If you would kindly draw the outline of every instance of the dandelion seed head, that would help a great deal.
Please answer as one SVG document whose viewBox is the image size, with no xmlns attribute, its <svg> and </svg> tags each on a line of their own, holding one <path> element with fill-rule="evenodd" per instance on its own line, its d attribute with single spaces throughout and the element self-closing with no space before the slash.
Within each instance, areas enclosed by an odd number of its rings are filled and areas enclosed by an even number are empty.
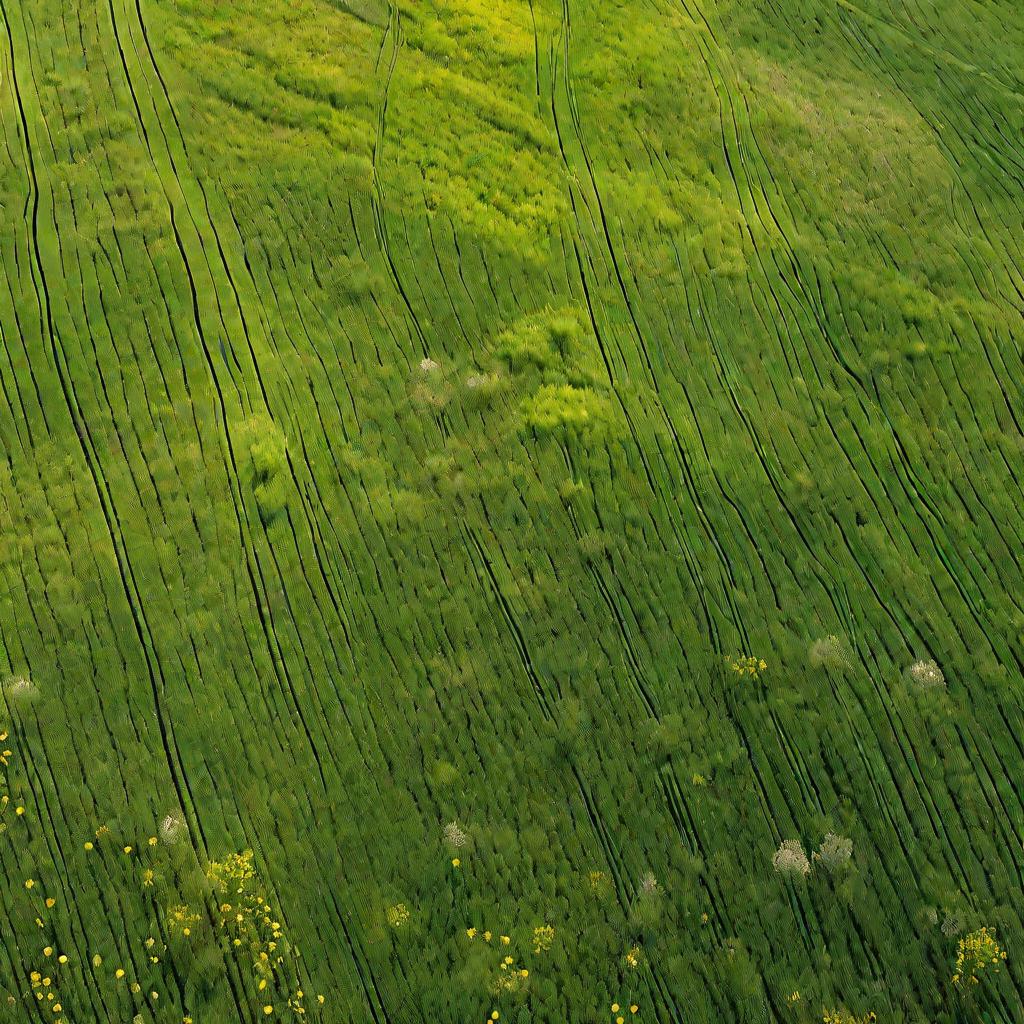
<svg viewBox="0 0 1024 1024">
<path fill-rule="evenodd" d="M 781 874 L 786 875 L 803 877 L 809 874 L 811 868 L 810 863 L 799 840 L 791 839 L 782 842 L 773 856 L 772 861 L 775 871 Z"/>
<path fill-rule="evenodd" d="M 935 661 L 922 659 L 913 663 L 908 670 L 909 677 L 916 686 L 923 689 L 935 689 L 945 686 L 945 676 Z"/>
<path fill-rule="evenodd" d="M 460 827 L 457 821 L 453 821 L 446 824 L 443 829 L 443 838 L 446 844 L 453 849 L 457 850 L 463 848 L 468 844 L 469 838 L 468 834 Z"/>
<path fill-rule="evenodd" d="M 160 838 L 164 843 L 172 844 L 182 839 L 187 831 L 187 827 L 184 821 L 178 814 L 170 813 L 163 818 L 159 827 L 159 834 Z"/>
</svg>

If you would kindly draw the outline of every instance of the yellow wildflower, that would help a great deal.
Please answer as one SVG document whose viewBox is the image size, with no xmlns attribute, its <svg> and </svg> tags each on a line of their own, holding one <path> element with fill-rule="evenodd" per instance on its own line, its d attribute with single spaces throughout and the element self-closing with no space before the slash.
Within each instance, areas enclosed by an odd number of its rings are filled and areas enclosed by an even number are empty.
<svg viewBox="0 0 1024 1024">
<path fill-rule="evenodd" d="M 48 957 L 52 955 L 53 950 L 51 946 L 46 946 L 43 950 L 44 956 Z"/>
<path fill-rule="evenodd" d="M 455 868 L 459 868 L 461 864 L 460 858 L 454 857 L 451 861 L 452 866 Z"/>
<path fill-rule="evenodd" d="M 611 1009 L 612 1013 L 616 1013 L 618 1012 L 620 1008 L 618 1003 L 614 1003 L 611 1005 Z"/>
<path fill-rule="evenodd" d="M 25 888 L 29 890 L 33 888 L 35 883 L 33 879 L 29 878 L 30 879 L 25 880 L 24 884 Z"/>
<path fill-rule="evenodd" d="M 94 848 L 94 844 L 90 841 L 86 841 L 84 844 L 84 848 L 86 851 L 90 851 Z"/>
<path fill-rule="evenodd" d="M 115 969 L 115 978 L 120 979 L 125 976 L 125 972 L 122 968 Z"/>
</svg>

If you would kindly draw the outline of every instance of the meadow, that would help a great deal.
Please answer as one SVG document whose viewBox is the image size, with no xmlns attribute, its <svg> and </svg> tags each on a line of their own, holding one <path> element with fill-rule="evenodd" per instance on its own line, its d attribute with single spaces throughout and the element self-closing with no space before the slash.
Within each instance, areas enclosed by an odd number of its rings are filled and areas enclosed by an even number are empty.
<svg viewBox="0 0 1024 1024">
<path fill-rule="evenodd" d="M 996 0 L 0 0 L 0 1022 L 211 1024 L 305 1019 L 334 1024 L 999 1024 L 1024 1021 L 1024 587 L 1024 8 Z"/>
</svg>

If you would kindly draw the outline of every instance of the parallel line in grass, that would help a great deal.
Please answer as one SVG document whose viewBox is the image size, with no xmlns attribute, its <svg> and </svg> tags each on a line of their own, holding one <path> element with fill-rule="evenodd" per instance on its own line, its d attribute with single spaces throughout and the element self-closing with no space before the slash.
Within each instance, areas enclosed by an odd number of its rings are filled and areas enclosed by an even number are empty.
<svg viewBox="0 0 1024 1024">
<path fill-rule="evenodd" d="M 1024 292 L 1018 284 L 1016 278 L 1024 282 L 1024 275 L 1021 271 L 1021 250 L 1018 244 L 1016 253 L 1011 254 L 1008 245 L 1015 237 L 1011 225 L 1002 225 L 1008 230 L 1000 232 L 993 238 L 982 218 L 972 191 L 963 180 L 961 173 L 961 161 L 951 147 L 934 117 L 925 112 L 876 45 L 870 40 L 863 28 L 849 13 L 846 18 L 840 18 L 840 22 L 847 34 L 871 63 L 878 66 L 930 129 L 937 144 L 949 160 L 949 168 L 958 180 L 962 193 L 970 203 L 976 220 L 990 245 L 1008 256 L 1001 263 L 1019 298 L 1024 300 Z M 946 125 L 964 145 L 965 150 L 970 151 L 973 146 L 964 139 L 954 120 Z M 977 182 L 979 189 L 985 190 L 985 182 Z"/>
<path fill-rule="evenodd" d="M 462 532 L 472 551 L 476 553 L 476 558 L 472 560 L 478 572 L 482 571 L 481 583 L 486 578 L 488 587 L 498 605 L 519 656 L 523 671 L 530 684 L 544 718 L 551 721 L 553 714 L 550 699 L 533 663 L 521 629 L 502 590 L 491 562 L 487 557 L 474 527 L 461 524 Z"/>
<path fill-rule="evenodd" d="M 66 368 L 55 331 L 46 280 L 46 273 L 39 243 L 39 188 L 32 150 L 32 141 L 20 93 L 18 101 L 25 130 L 24 142 L 35 193 L 32 218 L 32 232 L 35 270 L 41 291 L 40 317 L 45 324 L 52 357 L 69 417 L 73 423 L 83 458 L 89 470 L 100 505 L 124 593 L 139 643 L 144 652 L 164 755 L 172 783 L 183 804 L 186 785 L 180 771 L 180 754 L 177 750 L 172 727 L 168 724 L 161 694 L 166 686 L 161 667 L 155 657 L 152 635 L 141 601 L 133 570 L 127 554 L 121 522 L 99 465 L 94 441 L 88 426 L 83 420 L 72 386 L 66 378 Z M 4 19 L 13 58 L 14 46 L 6 5 L 0 3 L 0 14 Z"/>
<path fill-rule="evenodd" d="M 274 664 L 280 667 L 286 687 L 292 698 L 292 706 L 303 728 L 318 768 L 324 790 L 328 788 L 323 773 L 322 759 L 317 752 L 318 744 L 314 741 L 310 725 L 302 711 L 287 665 L 287 660 L 281 657 L 274 657 Z M 264 631 L 271 650 L 280 650 L 277 640 L 272 610 L 268 604 L 264 606 L 261 599 L 257 595 L 257 607 L 264 625 Z M 244 314 L 241 309 L 241 299 L 227 263 L 227 258 L 220 241 L 220 237 L 214 226 L 213 233 L 217 241 L 217 248 L 233 293 L 247 339 L 249 335 Z M 254 594 L 267 593 L 267 584 L 259 559 L 256 555 L 255 568 L 252 562 L 248 565 L 247 570 Z M 183 243 L 179 232 L 175 229 L 176 237 L 187 270 L 188 262 L 184 254 Z M 204 202 L 209 215 L 209 201 L 204 191 Z M 225 432 L 228 438 L 229 451 L 231 446 L 230 435 L 225 424 Z M 250 350 L 255 363 L 255 354 L 249 340 Z M 193 303 L 195 307 L 196 294 L 193 283 Z M 216 381 L 216 375 L 211 362 L 210 369 Z M 263 393 L 265 401 L 269 400 L 264 387 Z M 272 547 L 270 558 L 274 559 Z M 199 319 L 197 311 L 196 319 L 198 325 Z M 220 322 L 224 323 L 222 315 Z M 258 364 L 256 368 L 259 377 Z"/>
<path fill-rule="evenodd" d="M 179 249 L 181 244 L 180 236 L 178 236 Z M 197 323 L 199 323 L 198 309 L 197 311 Z M 195 304 L 196 294 L 194 289 L 194 302 Z M 183 255 L 183 249 L 182 251 L 182 257 Z M 255 581 L 254 586 L 255 588 Z M 172 214 L 173 217 L 173 211 Z"/>
<path fill-rule="evenodd" d="M 622 278 L 621 273 L 618 269 L 618 263 L 616 259 L 610 236 L 608 232 L 607 223 L 604 219 L 602 213 L 602 220 L 604 224 L 604 229 L 605 239 L 608 246 L 611 258 L 616 270 L 616 274 L 620 289 L 622 293 L 627 306 L 630 310 L 633 317 L 633 323 L 637 333 L 638 338 L 641 343 L 641 348 L 643 348 L 643 333 L 637 321 L 634 313 L 632 313 L 632 306 L 625 290 L 625 284 Z M 657 384 L 653 369 L 648 358 L 647 365 L 649 370 L 652 375 L 652 384 Z M 585 146 L 583 147 L 584 157 L 587 162 L 589 168 L 589 159 L 586 155 Z M 597 195 L 598 208 L 601 208 L 599 193 Z M 591 169 L 591 178 L 594 183 L 596 191 L 596 180 L 593 179 L 593 173 Z M 563 4 L 563 17 L 566 17 L 566 12 Z M 670 422 L 669 426 L 671 430 Z"/>
<path fill-rule="evenodd" d="M 30 142 L 29 126 L 19 84 L 13 31 L 5 8 L 0 7 L 0 14 L 3 18 L 7 45 L 5 58 L 14 102 L 14 119 L 20 126 L 20 138 L 16 143 L 26 174 L 26 184 L 23 217 L 32 230 L 36 220 L 38 205 L 38 186 Z M 51 435 L 51 427 L 46 412 L 46 404 L 26 343 L 11 276 L 4 273 L 11 299 L 16 327 L 29 370 L 45 434 Z M 4 118 L 4 135 L 8 153 L 12 152 L 7 130 L 8 118 Z M 34 289 L 38 289 L 34 271 L 27 270 Z M 40 341 L 44 341 L 43 318 L 40 309 Z M 24 273 L 18 263 L 18 278 Z M 31 243 L 27 241 L 26 250 L 31 252 Z M 41 301 L 36 290 L 37 305 Z"/>
</svg>

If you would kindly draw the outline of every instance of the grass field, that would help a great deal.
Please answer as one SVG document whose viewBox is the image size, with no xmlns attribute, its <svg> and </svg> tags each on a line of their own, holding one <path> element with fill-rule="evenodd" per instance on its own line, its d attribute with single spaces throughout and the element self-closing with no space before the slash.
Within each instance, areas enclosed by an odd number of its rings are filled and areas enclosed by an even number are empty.
<svg viewBox="0 0 1024 1024">
<path fill-rule="evenodd" d="M 1007 1024 L 1024 1021 L 1024 688 L 1024 7 L 995 0 L 0 0 L 0 728 L 1 1022 L 213 1024 L 304 1018 L 336 1024 L 761 1024 Z"/>
</svg>

